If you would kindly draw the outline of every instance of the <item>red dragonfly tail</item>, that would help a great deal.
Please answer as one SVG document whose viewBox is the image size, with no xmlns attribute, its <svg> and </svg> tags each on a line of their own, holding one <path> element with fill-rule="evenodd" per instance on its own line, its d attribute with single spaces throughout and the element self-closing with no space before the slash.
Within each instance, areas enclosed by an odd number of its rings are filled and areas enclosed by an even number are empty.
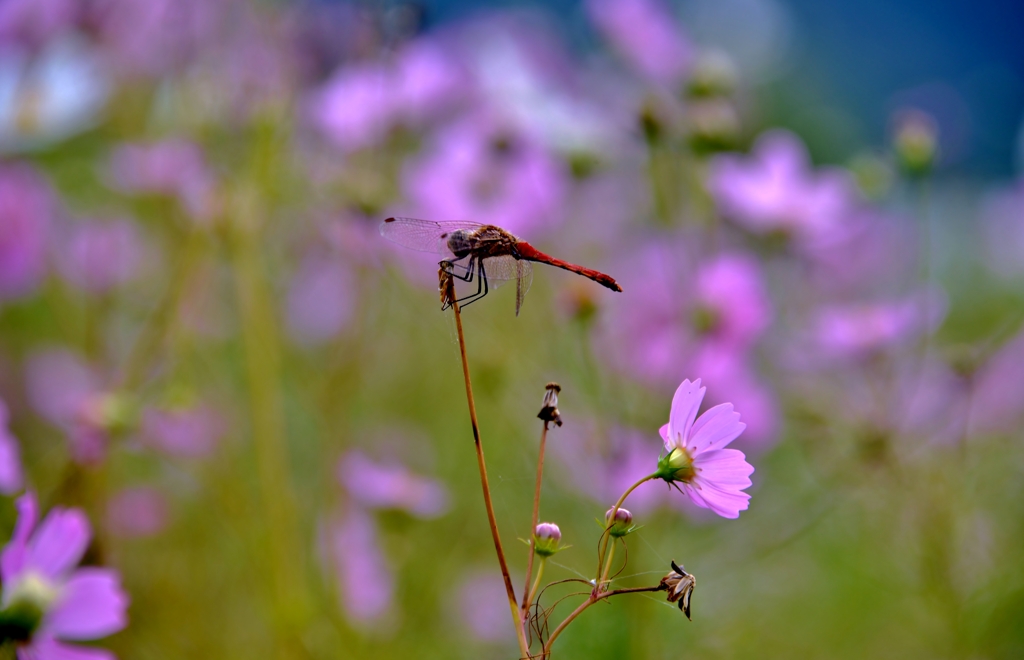
<svg viewBox="0 0 1024 660">
<path fill-rule="evenodd" d="M 573 272 L 588 278 L 614 291 L 621 292 L 623 288 L 611 277 L 598 271 L 582 267 L 553 257 L 538 250 L 525 241 L 518 241 L 516 247 L 522 259 L 543 263 Z"/>
</svg>

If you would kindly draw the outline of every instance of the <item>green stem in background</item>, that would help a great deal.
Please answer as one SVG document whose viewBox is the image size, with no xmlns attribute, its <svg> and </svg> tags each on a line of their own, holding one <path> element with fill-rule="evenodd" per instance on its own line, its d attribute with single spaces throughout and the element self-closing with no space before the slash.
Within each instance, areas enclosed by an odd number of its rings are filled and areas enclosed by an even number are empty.
<svg viewBox="0 0 1024 660">
<path fill-rule="evenodd" d="M 630 493 L 642 484 L 656 477 L 658 473 L 653 473 L 642 478 L 628 488 L 620 497 L 610 511 L 602 537 L 598 560 L 598 573 L 595 584 L 595 590 L 600 590 L 601 586 L 605 582 L 607 575 L 607 567 L 602 568 L 607 550 L 608 543 L 611 537 L 609 533 L 617 513 Z"/>
<path fill-rule="evenodd" d="M 296 526 L 297 506 L 290 478 L 284 416 L 278 388 L 280 381 L 280 344 L 259 241 L 258 204 L 251 200 L 239 200 L 231 236 L 231 254 L 247 372 L 253 440 L 265 522 L 265 538 L 269 553 L 274 609 L 278 624 L 286 631 L 294 629 L 294 622 L 305 614 L 304 555 Z M 282 658 L 297 657 L 294 647 L 299 643 L 290 634 L 279 640 L 278 656 Z"/>
<path fill-rule="evenodd" d="M 129 392 L 136 391 L 144 378 L 146 369 L 157 354 L 175 317 L 197 261 L 202 251 L 202 235 L 198 227 L 191 227 L 185 236 L 176 261 L 165 296 L 159 305 L 151 314 L 139 335 L 127 359 L 121 382 L 121 388 Z"/>
<path fill-rule="evenodd" d="M 531 588 L 528 589 L 528 593 L 524 600 L 527 605 L 528 606 L 532 604 L 537 593 L 541 582 L 545 566 L 546 566 L 547 557 L 541 557 L 540 562 L 537 568 L 537 573 Z"/>
<path fill-rule="evenodd" d="M 539 447 L 539 454 L 530 531 L 530 538 L 529 543 L 530 549 L 524 587 L 523 599 L 521 607 L 524 626 L 527 617 L 527 613 L 532 600 L 532 594 L 536 588 L 530 589 L 531 578 L 535 557 L 535 543 L 534 534 L 539 522 L 539 507 L 546 442 L 546 438 L 550 423 L 544 420 Z"/>
<path fill-rule="evenodd" d="M 450 277 L 442 280 L 442 286 L 448 286 L 445 295 L 453 310 L 456 326 L 469 410 L 485 506 L 491 533 L 503 578 L 520 649 L 523 658 L 531 657 L 511 579 L 500 538 L 493 507 L 477 418 L 465 346 L 465 342 L 460 310 L 458 304 L 455 300 L 454 285 Z"/>
</svg>

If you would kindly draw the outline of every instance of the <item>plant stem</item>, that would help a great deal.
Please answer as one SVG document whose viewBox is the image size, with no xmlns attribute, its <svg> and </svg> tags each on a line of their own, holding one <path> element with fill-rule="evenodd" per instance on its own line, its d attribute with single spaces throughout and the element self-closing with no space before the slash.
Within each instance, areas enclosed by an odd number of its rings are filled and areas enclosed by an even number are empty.
<svg viewBox="0 0 1024 660">
<path fill-rule="evenodd" d="M 500 538 L 493 507 L 480 435 L 465 346 L 465 342 L 459 307 L 452 294 L 451 305 L 455 318 L 470 417 L 472 427 L 484 501 L 490 529 L 501 571 L 503 576 L 510 608 L 521 652 L 523 658 L 530 658 L 530 653 L 524 630 L 511 579 Z"/>
<path fill-rule="evenodd" d="M 253 440 L 263 509 L 266 539 L 269 553 L 274 609 L 279 627 L 286 632 L 286 637 L 279 640 L 278 657 L 287 658 L 295 657 L 296 642 L 289 631 L 294 630 L 295 621 L 305 615 L 303 552 L 298 541 L 300 537 L 295 527 L 297 508 L 290 477 L 284 417 L 278 387 L 280 380 L 279 340 L 258 240 L 259 230 L 253 221 L 259 214 L 255 200 L 239 200 L 238 216 L 231 237 L 231 252 L 247 370 Z"/>
<path fill-rule="evenodd" d="M 552 633 L 543 647 L 540 658 L 548 658 L 553 644 L 555 640 L 571 622 L 590 606 L 602 600 L 617 595 L 632 593 L 651 592 L 662 591 L 660 584 L 652 587 L 643 587 L 627 588 L 599 593 L 594 592 L 561 622 Z"/>
<path fill-rule="evenodd" d="M 546 564 L 547 557 L 542 557 L 537 570 L 537 574 L 532 586 L 528 591 L 528 596 L 524 600 L 528 605 L 532 604 L 538 590 Z"/>
<path fill-rule="evenodd" d="M 642 478 L 628 488 L 620 497 L 611 510 L 607 520 L 605 529 L 603 533 L 598 559 L 598 573 L 595 585 L 595 590 L 599 590 L 606 579 L 608 567 L 602 568 L 610 536 L 609 531 L 614 522 L 616 514 L 630 493 L 645 482 L 656 477 L 658 473 L 653 473 Z"/>
<path fill-rule="evenodd" d="M 535 554 L 534 549 L 535 541 L 533 535 L 539 522 L 539 507 L 546 442 L 546 438 L 550 423 L 544 420 L 539 447 L 539 454 L 530 531 L 530 550 L 524 588 L 524 596 L 521 607 L 524 624 L 529 607 L 532 601 L 532 591 L 530 587 Z"/>
</svg>

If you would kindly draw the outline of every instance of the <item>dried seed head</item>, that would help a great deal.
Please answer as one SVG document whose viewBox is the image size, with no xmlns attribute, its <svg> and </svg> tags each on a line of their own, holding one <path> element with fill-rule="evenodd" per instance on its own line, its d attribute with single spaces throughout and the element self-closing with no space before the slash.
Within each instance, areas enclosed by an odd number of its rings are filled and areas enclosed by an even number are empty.
<svg viewBox="0 0 1024 660">
<path fill-rule="evenodd" d="M 677 603 L 680 610 L 691 620 L 690 601 L 695 584 L 695 578 L 672 560 L 671 565 L 673 570 L 661 580 L 660 588 L 668 591 L 667 601 L 671 603 Z"/>
<path fill-rule="evenodd" d="M 546 386 L 546 391 L 543 399 L 542 408 L 538 415 L 539 418 L 546 422 L 552 422 L 559 427 L 563 424 L 557 407 L 558 403 L 558 394 L 562 388 L 557 383 L 549 382 Z"/>
</svg>

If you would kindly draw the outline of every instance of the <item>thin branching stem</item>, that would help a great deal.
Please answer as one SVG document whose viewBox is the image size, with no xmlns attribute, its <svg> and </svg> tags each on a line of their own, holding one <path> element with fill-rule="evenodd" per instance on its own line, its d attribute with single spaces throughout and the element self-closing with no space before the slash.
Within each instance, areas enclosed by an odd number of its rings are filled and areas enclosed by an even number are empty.
<svg viewBox="0 0 1024 660">
<path fill-rule="evenodd" d="M 611 509 L 607 519 L 605 529 L 602 536 L 601 545 L 598 558 L 598 573 L 595 584 L 595 589 L 600 589 L 607 576 L 608 568 L 604 566 L 604 559 L 606 555 L 608 542 L 610 536 L 609 532 L 614 523 L 615 517 L 618 511 L 622 506 L 627 497 L 638 487 L 645 482 L 654 478 L 658 475 L 654 473 L 640 479 L 626 490 Z"/>
<path fill-rule="evenodd" d="M 523 600 L 521 606 L 522 616 L 525 621 L 531 600 L 537 588 L 530 588 L 535 552 L 535 540 L 533 535 L 539 522 L 539 508 L 547 433 L 549 428 L 549 422 L 544 420 L 539 445 L 539 452 L 530 533 L 530 550 L 524 587 Z M 543 566 L 542 562 L 541 571 Z"/>
<path fill-rule="evenodd" d="M 596 590 L 560 623 L 551 634 L 543 648 L 540 657 L 545 660 L 549 657 L 553 643 L 565 628 L 577 617 L 585 610 L 592 605 L 602 600 L 618 595 L 630 593 L 653 592 L 659 591 L 664 588 L 660 585 L 648 587 L 643 587 L 625 588 L 598 593 Z"/>
<path fill-rule="evenodd" d="M 501 542 L 493 507 L 480 435 L 466 352 L 460 309 L 452 291 L 450 298 L 456 325 L 470 417 L 471 422 L 484 501 L 490 529 L 500 567 L 504 581 L 522 657 L 527 658 L 531 657 L 522 622 L 521 616 Z M 455 288 L 449 277 L 448 286 Z"/>
</svg>

